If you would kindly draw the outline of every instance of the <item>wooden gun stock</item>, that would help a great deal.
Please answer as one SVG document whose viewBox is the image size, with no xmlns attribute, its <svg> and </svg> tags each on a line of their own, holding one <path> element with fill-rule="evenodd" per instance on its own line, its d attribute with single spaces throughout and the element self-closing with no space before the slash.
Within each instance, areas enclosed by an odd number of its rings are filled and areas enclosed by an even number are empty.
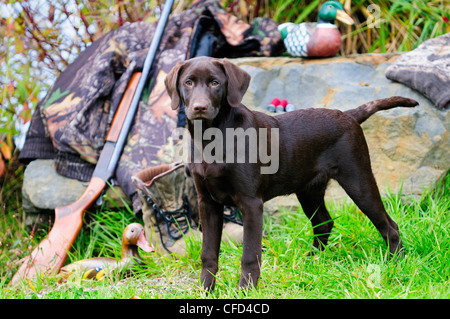
<svg viewBox="0 0 450 319">
<path fill-rule="evenodd" d="M 41 274 L 51 275 L 56 274 L 63 265 L 67 257 L 67 253 L 71 248 L 82 226 L 82 218 L 85 212 L 101 193 L 107 183 L 99 178 L 92 178 L 88 186 L 83 194 L 77 201 L 70 205 L 63 207 L 55 208 L 55 222 L 49 234 L 33 251 L 25 260 L 12 279 L 10 283 L 12 285 L 16 284 L 20 279 L 26 278 L 31 279 Z"/>
<path fill-rule="evenodd" d="M 79 199 L 70 205 L 62 207 L 55 208 L 55 222 L 47 237 L 41 242 L 25 260 L 12 279 L 10 284 L 15 284 L 22 278 L 33 278 L 40 274 L 55 275 L 64 264 L 67 257 L 67 253 L 71 248 L 82 226 L 83 215 L 99 196 L 106 186 L 106 181 L 110 175 L 105 172 L 110 162 L 111 155 L 129 109 L 136 88 L 142 73 L 134 73 L 130 81 L 119 105 L 107 136 L 105 145 L 99 159 L 92 177 L 86 189 Z"/>
</svg>

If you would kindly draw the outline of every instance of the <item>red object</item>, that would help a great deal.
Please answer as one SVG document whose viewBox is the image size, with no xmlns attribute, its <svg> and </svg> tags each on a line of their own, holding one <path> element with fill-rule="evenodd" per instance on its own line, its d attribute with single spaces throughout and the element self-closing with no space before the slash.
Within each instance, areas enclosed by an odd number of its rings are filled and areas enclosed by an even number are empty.
<svg viewBox="0 0 450 319">
<path fill-rule="evenodd" d="M 316 28 L 315 32 L 311 36 L 309 41 L 307 44 L 307 53 L 308 57 L 324 57 L 335 56 L 339 51 L 341 44 L 341 37 L 338 29 L 320 28 Z"/>
<path fill-rule="evenodd" d="M 277 106 L 280 105 L 280 99 L 276 97 L 276 98 L 273 99 L 272 102 L 269 103 L 273 105 L 273 106 Z"/>
<path fill-rule="evenodd" d="M 286 99 L 284 99 L 280 101 L 280 103 L 284 109 L 288 103 Z"/>
<path fill-rule="evenodd" d="M 448 23 L 449 22 L 449 18 L 445 16 L 444 15 L 443 19 L 445 23 Z"/>
<path fill-rule="evenodd" d="M 278 98 L 274 98 L 270 104 L 276 107 L 276 106 L 280 105 L 280 100 Z"/>
</svg>

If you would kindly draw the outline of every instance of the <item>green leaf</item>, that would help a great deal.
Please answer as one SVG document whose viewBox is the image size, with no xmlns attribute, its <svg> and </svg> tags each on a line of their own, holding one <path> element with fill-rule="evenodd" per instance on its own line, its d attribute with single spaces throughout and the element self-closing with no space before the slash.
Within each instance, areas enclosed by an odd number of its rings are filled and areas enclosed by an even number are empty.
<svg viewBox="0 0 450 319">
<path fill-rule="evenodd" d="M 19 103 L 22 104 L 27 100 L 28 96 L 28 91 L 24 82 L 25 81 L 19 81 L 16 88 L 15 95 L 19 100 Z"/>
<path fill-rule="evenodd" d="M 321 2 L 321 0 L 316 0 L 312 2 L 311 2 L 301 13 L 297 18 L 295 21 L 296 24 L 300 23 L 317 8 Z"/>
</svg>

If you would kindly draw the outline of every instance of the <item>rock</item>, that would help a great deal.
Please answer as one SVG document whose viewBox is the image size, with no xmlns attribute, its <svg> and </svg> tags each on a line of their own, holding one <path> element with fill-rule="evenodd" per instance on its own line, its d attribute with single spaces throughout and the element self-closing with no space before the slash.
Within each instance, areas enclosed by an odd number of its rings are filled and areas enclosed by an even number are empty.
<svg viewBox="0 0 450 319">
<path fill-rule="evenodd" d="M 391 81 L 385 77 L 385 70 L 400 54 L 367 54 L 345 57 L 338 57 L 323 59 L 309 59 L 281 57 L 277 58 L 248 58 L 234 59 L 233 62 L 247 71 L 253 77 L 243 102 L 249 108 L 265 112 L 264 108 L 275 97 L 284 98 L 298 109 L 317 107 L 344 110 L 350 109 L 372 100 L 398 95 L 415 99 L 421 104 L 413 109 L 399 108 L 377 113 L 362 124 L 369 148 L 374 173 L 381 193 L 402 191 L 406 195 L 419 195 L 447 172 L 450 166 L 450 111 L 440 111 L 426 98 L 418 92 L 402 84 Z M 299 204 L 294 195 L 271 200 L 265 207 L 270 211 L 274 211 L 274 205 L 295 207 Z M 328 200 L 341 200 L 348 197 L 336 182 L 331 181 L 326 196 Z"/>
<path fill-rule="evenodd" d="M 76 201 L 83 193 L 88 183 L 65 177 L 57 173 L 55 169 L 53 160 L 34 160 L 25 169 L 22 189 L 23 199 L 23 206 L 26 217 L 26 225 L 32 225 L 37 222 L 47 223 L 49 218 L 53 218 L 52 212 L 55 208 L 68 205 Z M 124 205 L 124 200 L 128 205 L 126 197 L 120 187 L 107 188 L 106 195 L 120 207 Z"/>
</svg>

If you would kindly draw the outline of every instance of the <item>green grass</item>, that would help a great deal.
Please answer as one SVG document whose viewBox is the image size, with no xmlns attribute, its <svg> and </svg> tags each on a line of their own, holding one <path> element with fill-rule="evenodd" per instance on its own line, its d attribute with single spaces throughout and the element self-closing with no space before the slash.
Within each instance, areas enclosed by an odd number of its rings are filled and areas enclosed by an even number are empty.
<svg viewBox="0 0 450 319">
<path fill-rule="evenodd" d="M 146 264 L 135 269 L 134 276 L 126 278 L 120 274 L 114 274 L 102 281 L 82 280 L 76 277 L 61 285 L 53 278 L 41 278 L 32 284 L 25 282 L 11 288 L 7 284 L 12 274 L 11 266 L 21 256 L 11 255 L 8 262 L 3 256 L 0 260 L 2 278 L 0 282 L 0 298 L 90 299 L 103 298 L 129 298 L 136 296 L 143 298 L 297 298 L 405 299 L 418 298 L 450 298 L 450 179 L 446 178 L 438 188 L 424 193 L 420 198 L 407 197 L 400 194 L 388 194 L 383 199 L 389 214 L 399 225 L 404 247 L 404 257 L 398 260 L 389 258 L 384 241 L 365 215 L 351 202 L 340 204 L 328 203 L 328 207 L 335 221 L 335 225 L 326 250 L 311 257 L 304 256 L 312 249 L 313 233 L 309 222 L 299 207 L 297 212 L 285 211 L 278 217 L 266 217 L 264 228 L 262 274 L 257 289 L 243 290 L 236 289 L 239 280 L 242 245 L 222 244 L 216 290 L 210 295 L 206 295 L 199 285 L 201 243 L 193 242 L 188 246 L 189 256 L 176 259 L 141 252 Z M 72 261 L 93 256 L 106 256 L 117 257 L 120 252 L 120 236 L 125 225 L 139 220 L 127 210 L 119 211 L 104 209 L 100 213 L 87 215 L 86 225 L 77 239 L 69 259 Z M 17 218 L 4 214 L 1 223 L 2 227 L 15 227 L 18 239 L 10 238 L 2 244 L 2 254 L 8 251 L 4 245 L 17 245 L 13 250 L 27 247 L 16 242 L 28 237 L 26 229 L 18 226 Z"/>
</svg>

